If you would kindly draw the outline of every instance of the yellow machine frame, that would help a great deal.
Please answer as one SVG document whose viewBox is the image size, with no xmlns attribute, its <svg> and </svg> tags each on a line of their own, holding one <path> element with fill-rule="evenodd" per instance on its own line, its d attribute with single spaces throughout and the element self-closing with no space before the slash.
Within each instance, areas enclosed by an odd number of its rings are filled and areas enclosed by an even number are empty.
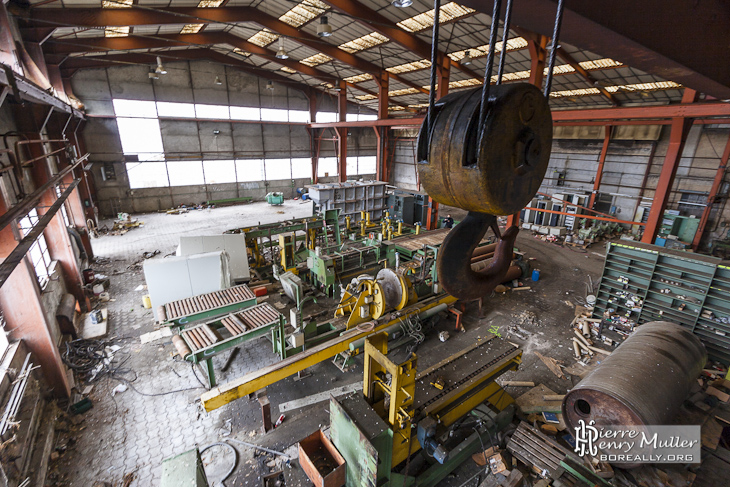
<svg viewBox="0 0 730 487">
<path fill-rule="evenodd" d="M 417 355 L 412 353 L 405 361 L 398 363 L 391 361 L 387 355 L 388 333 L 379 333 L 370 336 L 365 340 L 364 357 L 363 393 L 368 403 L 372 406 L 374 411 L 389 424 L 393 432 L 392 461 L 391 469 L 422 448 L 416 437 L 413 421 L 423 419 L 414 417 L 415 412 L 413 408 L 417 380 L 446 365 L 489 341 L 498 339 L 493 335 L 486 337 L 475 344 L 427 369 L 421 373 L 417 373 Z M 522 351 L 516 347 L 513 352 L 501 362 L 494 365 L 481 372 L 458 389 L 451 392 L 445 398 L 420 412 L 422 418 L 429 414 L 443 427 L 449 426 L 486 401 L 500 412 L 515 401 L 491 377 L 496 373 L 517 368 L 521 362 Z"/>
</svg>

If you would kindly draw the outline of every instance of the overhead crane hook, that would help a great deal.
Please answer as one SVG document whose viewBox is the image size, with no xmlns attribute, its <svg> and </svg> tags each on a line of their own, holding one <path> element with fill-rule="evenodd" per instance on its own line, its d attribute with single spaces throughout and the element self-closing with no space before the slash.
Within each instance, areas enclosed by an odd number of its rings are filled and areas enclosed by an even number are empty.
<svg viewBox="0 0 730 487">
<path fill-rule="evenodd" d="M 512 226 L 500 233 L 497 223 L 497 215 L 514 215 L 532 200 L 539 188 L 548 166 L 552 140 L 552 123 L 548 98 L 553 69 L 549 69 L 544 95 L 537 86 L 525 83 L 500 84 L 509 29 L 512 0 L 508 0 L 497 86 L 490 86 L 501 4 L 501 0 L 495 0 L 484 86 L 448 95 L 435 101 L 435 77 L 432 73 L 431 94 L 428 114 L 419 133 L 417 148 L 419 178 L 429 196 L 440 203 L 468 210 L 468 216 L 447 235 L 438 254 L 437 267 L 440 283 L 448 293 L 460 299 L 477 299 L 489 294 L 502 282 L 509 268 L 518 227 Z M 471 255 L 490 227 L 499 240 L 493 261 L 486 269 L 476 273 L 471 267 Z M 553 66 L 562 14 L 563 0 L 559 0 L 549 66 Z M 432 51 L 432 72 L 437 63 L 437 48 Z M 438 39 L 438 22 L 436 18 L 433 39 Z M 435 0 L 435 13 L 439 10 L 440 0 Z"/>
</svg>

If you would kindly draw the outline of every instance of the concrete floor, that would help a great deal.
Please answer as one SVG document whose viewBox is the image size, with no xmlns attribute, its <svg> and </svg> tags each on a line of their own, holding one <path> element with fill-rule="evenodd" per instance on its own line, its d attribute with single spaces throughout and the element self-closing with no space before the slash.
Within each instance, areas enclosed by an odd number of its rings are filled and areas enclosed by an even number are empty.
<svg viewBox="0 0 730 487">
<path fill-rule="evenodd" d="M 230 427 L 231 437 L 282 450 L 296 448 L 296 442 L 329 421 L 326 402 L 289 413 L 282 426 L 264 436 L 258 433 L 260 425 L 258 403 L 242 399 L 207 414 L 200 410 L 198 399 L 203 390 L 188 363 L 173 358 L 174 348 L 168 339 L 142 345 L 139 336 L 155 329 L 151 312 L 141 306 L 143 292 L 133 290 L 145 281 L 140 267 L 131 265 L 142 260 L 142 252 L 160 250 L 158 259 L 175 250 L 179 235 L 219 234 L 229 228 L 272 222 L 311 214 L 311 204 L 288 200 L 281 208 L 262 203 L 192 212 L 182 215 L 151 214 L 135 216 L 146 224 L 121 236 L 105 236 L 92 241 L 97 256 L 111 259 L 107 265 L 94 265 L 96 272 L 111 276 L 111 295 L 114 301 L 109 303 L 109 339 L 121 346 L 114 361 L 121 365 L 118 373 L 132 382 L 135 387 L 112 397 L 110 392 L 121 382 L 109 376 L 96 382 L 90 395 L 95 407 L 84 415 L 84 421 L 64 435 L 75 441 L 52 467 L 52 486 L 91 486 L 94 481 L 119 481 L 128 472 L 136 472 L 132 486 L 159 486 L 162 459 L 197 446 L 203 447 L 221 440 Z M 603 265 L 603 246 L 597 245 L 587 251 L 576 251 L 546 243 L 522 233 L 516 244 L 542 273 L 539 282 L 522 279 L 532 290 L 496 295 L 485 301 L 484 317 L 479 320 L 475 304 L 464 317 L 466 333 L 453 334 L 453 318 L 442 319 L 437 328 L 452 331 L 452 338 L 443 345 L 432 335 L 418 350 L 419 368 L 425 368 L 474 342 L 496 326 L 504 338 L 524 346 L 523 362 L 519 371 L 509 373 L 502 378 L 535 381 L 562 394 L 580 378 L 558 379 L 534 354 L 535 350 L 569 364 L 574 363 L 570 346 L 573 306 L 566 304 L 584 296 L 588 274 L 597 282 Z M 362 380 L 361 362 L 344 375 L 328 361 L 308 369 L 313 375 L 299 382 L 289 378 L 267 388 L 275 417 L 280 403 Z M 219 371 L 227 356 L 216 356 L 215 363 L 220 383 L 277 361 L 266 340 L 246 343 L 226 374 Z M 269 474 L 268 457 L 255 457 L 250 449 L 238 446 L 239 464 L 226 486 L 259 486 L 261 475 Z M 524 327 L 533 334 L 525 342 L 507 334 L 509 326 L 524 309 L 537 314 L 537 324 Z M 204 455 L 212 483 L 231 461 L 230 454 L 216 447 Z M 469 461 L 442 485 L 459 486 L 476 471 Z M 288 485 L 309 485 L 300 469 L 287 470 Z M 507 388 L 515 397 L 526 389 Z"/>
</svg>

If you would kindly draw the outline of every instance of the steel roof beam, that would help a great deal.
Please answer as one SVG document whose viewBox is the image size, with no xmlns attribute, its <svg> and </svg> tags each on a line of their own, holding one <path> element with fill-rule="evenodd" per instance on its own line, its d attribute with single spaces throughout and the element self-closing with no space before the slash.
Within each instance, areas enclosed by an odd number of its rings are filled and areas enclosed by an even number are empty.
<svg viewBox="0 0 730 487">
<path fill-rule="evenodd" d="M 69 25 L 83 27 L 94 27 L 178 24 L 185 23 L 231 23 L 254 22 L 274 32 L 289 38 L 363 72 L 371 74 L 379 78 L 384 70 L 376 65 L 340 49 L 336 46 L 298 29 L 253 7 L 220 7 L 216 8 L 168 8 L 151 10 L 134 8 L 126 9 L 108 9 L 96 8 L 32 9 L 26 19 L 44 25 Z M 426 94 L 425 89 L 415 83 L 391 73 L 390 78 Z"/>
</svg>

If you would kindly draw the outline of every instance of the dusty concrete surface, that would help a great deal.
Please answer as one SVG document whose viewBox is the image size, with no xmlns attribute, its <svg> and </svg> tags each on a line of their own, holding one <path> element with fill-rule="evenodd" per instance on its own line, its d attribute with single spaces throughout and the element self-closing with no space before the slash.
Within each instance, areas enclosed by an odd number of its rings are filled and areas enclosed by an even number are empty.
<svg viewBox="0 0 730 487">
<path fill-rule="evenodd" d="M 159 486 L 162 459 L 197 446 L 202 447 L 233 437 L 275 449 L 295 451 L 297 441 L 318 428 L 328 426 L 329 418 L 326 402 L 290 412 L 281 427 L 263 436 L 258 433 L 260 422 L 258 403 L 240 399 L 207 415 L 200 410 L 198 399 L 204 389 L 194 375 L 191 365 L 173 357 L 174 348 L 168 338 L 142 346 L 139 336 L 154 329 L 152 314 L 141 306 L 143 292 L 133 290 L 145 280 L 139 263 L 144 251 L 162 250 L 157 259 L 174 250 L 180 235 L 216 234 L 230 228 L 310 215 L 310 205 L 289 201 L 282 207 L 270 207 L 264 203 L 193 212 L 183 215 L 150 214 L 137 216 L 146 225 L 121 236 L 107 236 L 93 241 L 96 254 L 110 260 L 107 264 L 94 266 L 97 272 L 111 276 L 110 328 L 109 339 L 122 347 L 115 356 L 116 373 L 97 380 L 90 396 L 95 405 L 67 435 L 75 440 L 53 466 L 52 486 L 90 486 L 95 481 L 120 481 L 125 473 L 136 472 L 132 486 Z M 449 330 L 453 338 L 442 344 L 433 333 L 418 349 L 419 368 L 424 369 L 488 334 L 490 329 L 499 331 L 503 339 L 519 343 L 524 350 L 521 368 L 502 377 L 541 383 L 561 394 L 580 379 L 573 377 L 559 379 L 535 356 L 535 350 L 568 364 L 574 363 L 569 340 L 574 309 L 571 303 L 585 296 L 585 283 L 589 274 L 596 283 L 601 271 L 603 248 L 599 244 L 585 252 L 555 246 L 522 233 L 516 244 L 542 273 L 539 282 L 522 279 L 531 290 L 495 295 L 485 301 L 483 318 L 478 318 L 476 304 L 468 306 L 464 319 L 465 333 L 454 333 L 454 317 L 443 317 L 435 331 Z M 308 369 L 310 376 L 297 382 L 291 377 L 267 388 L 273 416 L 278 416 L 278 404 L 362 380 L 361 360 L 344 375 L 329 360 Z M 218 355 L 214 361 L 220 383 L 277 361 L 267 340 L 262 339 L 246 343 L 226 374 L 219 371 L 228 354 Z M 234 445 L 240 456 L 238 466 L 225 485 L 230 486 L 259 486 L 260 477 L 281 466 L 269 456 L 255 456 L 250 448 Z M 230 454 L 220 447 L 213 447 L 204 457 L 212 483 L 229 466 Z M 536 324 L 522 326 L 532 334 L 524 341 L 508 334 L 509 327 L 525 309 L 536 314 Z M 459 486 L 475 472 L 473 462 L 468 462 L 442 485 Z M 283 467 L 289 485 L 311 485 L 297 466 L 291 469 Z M 119 384 L 127 384 L 135 387 L 111 397 L 111 391 Z M 507 388 L 514 397 L 524 392 L 525 388 Z"/>
</svg>

